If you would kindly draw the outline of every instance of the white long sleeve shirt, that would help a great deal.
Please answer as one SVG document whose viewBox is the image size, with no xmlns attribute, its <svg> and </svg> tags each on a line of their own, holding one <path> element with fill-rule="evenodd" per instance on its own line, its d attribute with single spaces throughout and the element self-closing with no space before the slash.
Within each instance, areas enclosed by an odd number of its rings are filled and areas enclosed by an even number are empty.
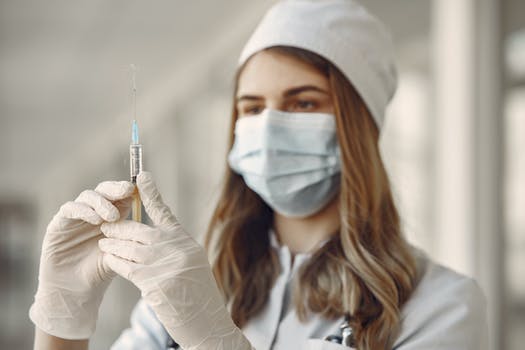
<svg viewBox="0 0 525 350">
<path fill-rule="evenodd" d="M 422 276 L 410 299 L 406 302 L 401 311 L 401 331 L 392 349 L 401 350 L 474 350 L 487 349 L 488 344 L 485 302 L 482 292 L 475 281 L 431 261 L 423 252 L 414 249 Z M 327 320 L 317 315 L 311 316 L 307 322 L 300 323 L 290 300 L 290 290 L 293 278 L 301 265 L 310 258 L 310 254 L 297 254 L 293 259 L 287 246 L 279 246 L 273 238 L 272 245 L 277 249 L 281 265 L 281 272 L 273 286 L 266 307 L 243 328 L 243 332 L 256 350 L 289 350 L 293 349 L 328 350 L 342 350 L 350 348 L 323 340 L 326 336 L 338 333 L 343 320 Z M 111 349 L 116 350 L 126 349 L 157 350 L 167 349 L 169 336 L 150 308 L 141 299 L 131 315 L 131 327 L 123 332 Z"/>
</svg>

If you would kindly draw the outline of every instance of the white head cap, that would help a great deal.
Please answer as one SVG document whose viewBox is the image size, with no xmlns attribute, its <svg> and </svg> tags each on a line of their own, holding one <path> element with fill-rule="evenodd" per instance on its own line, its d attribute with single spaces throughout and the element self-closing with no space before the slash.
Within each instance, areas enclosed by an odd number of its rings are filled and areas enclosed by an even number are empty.
<svg viewBox="0 0 525 350">
<path fill-rule="evenodd" d="M 240 66 L 254 54 L 260 50 L 274 46 L 289 46 L 309 50 L 327 59 L 337 67 L 349 80 L 363 99 L 380 129 L 384 119 L 385 108 L 393 96 L 397 85 L 397 76 L 393 56 L 392 42 L 389 34 L 382 24 L 355 0 L 285 0 L 277 3 L 268 11 L 243 49 L 239 61 Z"/>
</svg>

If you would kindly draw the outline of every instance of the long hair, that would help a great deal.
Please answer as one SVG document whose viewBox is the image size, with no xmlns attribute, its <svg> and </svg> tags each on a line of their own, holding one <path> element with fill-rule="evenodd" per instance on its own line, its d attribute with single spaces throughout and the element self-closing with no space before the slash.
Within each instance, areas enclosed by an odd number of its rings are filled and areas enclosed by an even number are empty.
<svg viewBox="0 0 525 350">
<path fill-rule="evenodd" d="M 329 79 L 336 120 L 337 136 L 341 152 L 341 179 L 339 199 L 340 230 L 302 266 L 294 282 L 292 298 L 299 319 L 305 321 L 310 313 L 316 313 L 328 319 L 335 319 L 349 314 L 357 349 L 390 349 L 400 330 L 400 309 L 410 296 L 416 284 L 417 274 L 415 260 L 401 232 L 400 221 L 393 199 L 387 175 L 380 156 L 378 143 L 379 131 L 364 102 L 348 80 L 334 65 L 317 54 L 297 48 L 280 46 L 267 49 L 296 58 L 311 65 Z M 232 319 L 241 328 L 266 305 L 273 284 L 280 271 L 280 264 L 275 250 L 271 247 L 268 232 L 273 222 L 273 212 L 264 201 L 245 184 L 243 178 L 227 167 L 222 191 L 208 227 L 205 244 L 212 258 L 212 268 L 218 284 L 230 306 Z M 229 141 L 230 150 L 234 141 L 234 124 L 238 117 L 234 100 Z M 242 71 L 242 65 L 235 76 L 235 94 L 239 75 Z"/>
</svg>

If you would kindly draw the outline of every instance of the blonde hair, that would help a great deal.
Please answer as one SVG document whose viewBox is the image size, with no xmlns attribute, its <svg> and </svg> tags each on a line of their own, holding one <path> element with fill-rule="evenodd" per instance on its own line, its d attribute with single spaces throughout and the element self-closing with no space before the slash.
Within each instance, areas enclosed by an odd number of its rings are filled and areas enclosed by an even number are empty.
<svg viewBox="0 0 525 350">
<path fill-rule="evenodd" d="M 304 321 L 310 312 L 317 313 L 332 320 L 348 314 L 354 333 L 357 349 L 390 349 L 398 334 L 400 325 L 400 308 L 407 300 L 415 287 L 417 276 L 415 260 L 407 243 L 401 233 L 399 217 L 393 200 L 388 178 L 381 159 L 378 147 L 379 131 L 363 101 L 346 77 L 333 65 L 322 57 L 302 49 L 281 46 L 267 49 L 291 56 L 312 65 L 329 79 L 337 125 L 337 135 L 341 152 L 340 219 L 341 229 L 301 267 L 293 289 L 293 302 L 299 318 Z M 242 327 L 266 305 L 273 284 L 280 271 L 280 265 L 275 250 L 271 248 L 268 232 L 272 224 L 273 212 L 244 182 L 241 176 L 227 168 L 221 195 L 208 227 L 205 246 L 214 256 L 212 263 L 213 271 L 219 286 L 231 307 L 231 316 L 238 326 Z M 230 132 L 230 149 L 234 140 L 233 130 L 237 115 L 234 101 Z M 239 67 L 235 81 L 235 93 L 238 79 L 243 67 Z"/>
</svg>

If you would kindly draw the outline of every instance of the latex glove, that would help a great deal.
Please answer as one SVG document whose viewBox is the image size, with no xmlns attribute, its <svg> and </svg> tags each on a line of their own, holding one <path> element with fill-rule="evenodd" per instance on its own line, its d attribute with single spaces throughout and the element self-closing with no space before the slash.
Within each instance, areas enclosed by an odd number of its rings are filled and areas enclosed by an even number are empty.
<svg viewBox="0 0 525 350">
<path fill-rule="evenodd" d="M 39 282 L 34 302 L 30 308 L 29 315 L 34 324 L 43 331 L 54 336 L 66 339 L 87 339 L 93 334 L 102 297 L 114 274 L 111 270 L 103 268 L 103 254 L 98 247 L 98 240 L 103 237 L 100 230 L 100 224 L 105 221 L 112 222 L 128 215 L 131 207 L 131 195 L 136 188 L 129 182 L 103 182 L 97 186 L 95 190 L 87 190 L 81 193 L 76 200 L 65 203 L 49 224 L 43 241 L 39 272 Z"/>
<path fill-rule="evenodd" d="M 135 284 L 140 290 L 143 298 L 153 310 L 172 338 L 184 349 L 252 349 L 251 345 L 234 323 L 225 307 L 223 298 L 216 284 L 204 249 L 191 237 L 183 229 L 169 209 L 163 202 L 149 173 L 143 171 L 137 178 L 137 186 L 146 212 L 156 227 L 149 226 L 129 220 L 110 223 L 104 223 L 101 227 L 102 231 L 108 238 L 99 241 L 100 249 L 105 252 L 104 263 L 120 275 Z"/>
</svg>

